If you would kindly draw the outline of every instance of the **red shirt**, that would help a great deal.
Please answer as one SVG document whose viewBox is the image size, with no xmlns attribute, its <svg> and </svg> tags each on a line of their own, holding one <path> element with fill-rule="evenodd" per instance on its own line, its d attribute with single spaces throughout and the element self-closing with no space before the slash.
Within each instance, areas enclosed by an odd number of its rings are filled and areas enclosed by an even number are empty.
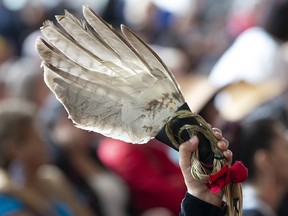
<svg viewBox="0 0 288 216">
<path fill-rule="evenodd" d="M 181 203 L 186 191 L 186 187 L 184 181 L 180 168 L 169 157 L 167 153 L 167 146 L 155 140 L 151 140 L 148 144 L 130 144 L 108 138 L 102 141 L 99 146 L 99 156 L 103 163 L 124 179 L 130 188 L 134 206 L 138 209 L 140 213 L 151 208 L 158 207 L 163 207 L 168 209 L 177 215 L 179 215 Z"/>
</svg>

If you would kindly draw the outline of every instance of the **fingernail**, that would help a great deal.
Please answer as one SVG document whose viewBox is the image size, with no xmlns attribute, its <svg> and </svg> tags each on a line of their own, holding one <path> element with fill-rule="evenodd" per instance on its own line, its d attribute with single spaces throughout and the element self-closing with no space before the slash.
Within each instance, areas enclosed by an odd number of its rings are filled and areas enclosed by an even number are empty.
<svg viewBox="0 0 288 216">
<path fill-rule="evenodd" d="M 198 137 L 194 136 L 189 140 L 189 142 L 194 144 L 195 143 L 197 142 L 197 138 Z"/>
<path fill-rule="evenodd" d="M 216 136 L 221 137 L 222 135 L 220 132 L 216 131 L 215 134 Z"/>
</svg>

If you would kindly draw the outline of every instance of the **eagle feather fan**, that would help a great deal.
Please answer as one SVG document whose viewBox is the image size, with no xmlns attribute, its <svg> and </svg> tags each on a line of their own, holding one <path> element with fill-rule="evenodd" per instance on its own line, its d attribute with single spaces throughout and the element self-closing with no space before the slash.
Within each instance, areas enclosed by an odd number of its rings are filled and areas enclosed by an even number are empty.
<svg viewBox="0 0 288 216">
<path fill-rule="evenodd" d="M 58 22 L 66 32 L 60 29 L 49 20 L 44 23 L 41 30 L 46 39 L 38 38 L 36 42 L 36 48 L 43 61 L 45 83 L 64 106 L 73 122 L 80 128 L 100 133 L 106 136 L 133 143 L 146 143 L 158 133 L 165 123 L 166 119 L 174 113 L 185 101 L 172 74 L 158 56 L 142 41 L 125 26 L 121 26 L 123 37 L 97 15 L 87 6 L 83 6 L 83 13 L 87 23 L 82 23 L 65 10 L 65 16 L 56 16 Z"/>
<path fill-rule="evenodd" d="M 184 141 L 197 134 L 200 140 L 199 149 L 192 154 L 191 173 L 194 178 L 206 182 L 210 174 L 216 174 L 226 162 L 221 150 L 217 146 L 217 142 L 209 125 L 198 115 L 191 112 L 172 73 L 152 49 L 136 35 L 122 24 L 121 29 L 123 36 L 98 16 L 87 6 L 83 6 L 83 13 L 85 20 L 81 22 L 66 10 L 64 16 L 55 16 L 61 27 L 57 27 L 53 22 L 49 21 L 44 22 L 41 31 L 45 38 L 39 37 L 36 41 L 36 48 L 42 60 L 42 65 L 44 69 L 44 79 L 46 84 L 65 108 L 73 122 L 79 128 L 100 133 L 106 136 L 132 143 L 145 143 L 154 137 L 176 149 Z M 234 215 L 241 215 L 241 187 L 239 183 L 236 187 L 229 186 L 226 195 L 230 213 L 238 212 Z M 233 203 L 235 199 L 239 200 L 239 210 Z M 158 136 L 164 131 L 165 137 Z M 235 188 L 239 189 L 236 193 Z"/>
</svg>

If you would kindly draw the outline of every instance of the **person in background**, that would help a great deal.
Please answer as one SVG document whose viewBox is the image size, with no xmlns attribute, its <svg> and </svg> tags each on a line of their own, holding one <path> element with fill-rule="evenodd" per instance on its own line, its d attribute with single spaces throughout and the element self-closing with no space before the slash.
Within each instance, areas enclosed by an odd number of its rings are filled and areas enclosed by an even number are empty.
<svg viewBox="0 0 288 216">
<path fill-rule="evenodd" d="M 36 107 L 33 103 L 23 100 L 7 99 L 0 102 L 0 204 L 0 215 L 4 216 L 8 215 L 13 216 L 74 216 L 78 215 L 85 216 L 92 216 L 91 210 L 82 204 L 72 189 L 70 182 L 66 179 L 61 171 L 54 166 L 50 164 L 50 158 L 44 142 L 40 133 L 40 127 L 35 118 L 36 111 Z"/>
<path fill-rule="evenodd" d="M 209 78 L 213 84 L 220 88 L 234 82 L 240 81 L 242 80 L 254 84 L 260 83 L 271 79 L 272 78 L 287 79 L 288 75 L 287 70 L 288 66 L 287 62 L 284 58 L 282 47 L 283 44 L 288 41 L 288 29 L 287 25 L 288 19 L 288 1 L 284 0 L 285 1 L 263 1 L 265 5 L 261 17 L 261 21 L 258 21 L 258 25 L 247 29 L 240 34 L 233 43 L 218 60 L 212 69 L 209 75 Z"/>
<path fill-rule="evenodd" d="M 249 170 L 249 175 L 247 181 L 244 185 L 243 196 L 243 210 L 244 208 L 243 216 L 276 216 L 276 213 L 283 199 L 287 192 L 288 186 L 288 151 L 287 128 L 278 120 L 267 117 L 254 120 L 243 122 L 231 146 L 235 160 L 242 160 Z"/>
<path fill-rule="evenodd" d="M 127 184 L 131 192 L 132 203 L 135 208 L 136 214 L 140 215 L 147 211 L 157 208 L 165 209 L 169 213 L 166 215 L 179 215 L 181 201 L 185 193 L 186 189 L 180 169 L 177 165 L 170 157 L 168 153 L 168 149 L 169 147 L 156 140 L 152 140 L 143 145 L 135 145 L 110 138 L 105 138 L 99 143 L 98 152 L 100 160 L 109 168 L 120 176 Z"/>
<path fill-rule="evenodd" d="M 89 205 L 98 216 L 127 216 L 131 215 L 129 191 L 124 181 L 118 176 L 108 169 L 104 165 L 99 159 L 97 153 L 97 144 L 102 137 L 102 135 L 93 132 L 89 132 L 75 127 L 71 120 L 67 118 L 67 113 L 60 103 L 54 97 L 45 104 L 40 116 L 48 118 L 45 120 L 42 118 L 46 127 L 46 133 L 50 138 L 51 147 L 54 151 L 54 162 L 72 182 L 77 191 Z"/>
<path fill-rule="evenodd" d="M 3 94 L 3 98 L 18 98 L 28 100 L 34 103 L 40 109 L 43 104 L 50 93 L 50 91 L 44 82 L 43 75 L 40 66 L 40 60 L 30 57 L 20 57 L 15 59 L 7 61 L 0 66 L 0 82 L 2 85 L 3 90 L 0 94 Z"/>
</svg>

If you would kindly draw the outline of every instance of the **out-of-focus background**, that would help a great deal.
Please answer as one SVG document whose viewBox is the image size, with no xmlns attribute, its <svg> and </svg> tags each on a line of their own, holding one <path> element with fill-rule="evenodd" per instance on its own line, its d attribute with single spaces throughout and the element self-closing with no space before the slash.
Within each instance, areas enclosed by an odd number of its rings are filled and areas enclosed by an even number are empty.
<svg viewBox="0 0 288 216">
<path fill-rule="evenodd" d="M 202 0 L 194 0 L 190 1 L 186 0 L 177 1 L 149 0 L 140 1 L 134 0 L 83 0 L 79 1 L 59 0 L 46 1 L 20 0 L 13 1 L 3 0 L 1 3 L 1 21 L 0 25 L 1 39 L 1 62 L 4 62 L 14 57 L 26 57 L 34 54 L 34 49 L 33 42 L 42 23 L 47 19 L 54 20 L 54 15 L 63 14 L 65 8 L 71 11 L 78 17 L 82 17 L 81 10 L 83 4 L 87 4 L 107 21 L 117 28 L 121 24 L 125 24 L 140 35 L 147 43 L 165 48 L 172 48 L 178 58 L 176 59 L 188 58 L 185 63 L 181 64 L 185 72 L 208 74 L 216 61 L 232 42 L 238 34 L 250 27 L 257 25 L 259 18 L 263 10 L 262 4 L 263 0 L 242 1 L 236 0 L 231 1 L 225 0 L 216 1 Z M 171 64 L 178 61 L 174 60 Z"/>
<path fill-rule="evenodd" d="M 134 216 L 177 216 L 180 210 L 180 205 L 186 191 L 182 175 L 178 166 L 178 156 L 177 152 L 154 140 L 144 145 L 133 145 L 106 138 L 99 134 L 86 132 L 74 127 L 63 108 L 47 88 L 44 82 L 40 59 L 35 50 L 35 39 L 41 35 L 40 28 L 45 19 L 56 22 L 54 16 L 63 14 L 66 9 L 78 18 L 82 18 L 82 5 L 87 4 L 99 15 L 118 30 L 121 23 L 125 24 L 151 46 L 167 65 L 175 76 L 191 109 L 204 117 L 212 126 L 220 128 L 228 140 L 237 159 L 250 161 L 248 167 L 252 174 L 247 184 L 248 189 L 243 196 L 249 198 L 244 204 L 245 211 L 264 209 L 274 215 L 287 215 L 286 197 L 288 186 L 288 154 L 283 154 L 287 149 L 277 146 L 288 145 L 285 133 L 288 123 L 287 100 L 288 54 L 288 1 L 282 0 L 107 0 L 0 0 L 0 191 L 0 216 L 9 215 L 65 215 Z M 256 148 L 245 147 L 240 141 L 251 136 Z M 271 140 L 265 147 L 261 138 L 263 133 L 268 136 L 266 140 Z M 266 128 L 263 119 L 277 121 L 276 127 L 272 121 Z M 251 124 L 255 130 L 243 130 Z M 248 159 L 243 156 L 243 150 L 246 155 L 251 155 Z M 278 131 L 278 122 L 283 130 Z M 277 132 L 269 134 L 264 130 Z"/>
</svg>

